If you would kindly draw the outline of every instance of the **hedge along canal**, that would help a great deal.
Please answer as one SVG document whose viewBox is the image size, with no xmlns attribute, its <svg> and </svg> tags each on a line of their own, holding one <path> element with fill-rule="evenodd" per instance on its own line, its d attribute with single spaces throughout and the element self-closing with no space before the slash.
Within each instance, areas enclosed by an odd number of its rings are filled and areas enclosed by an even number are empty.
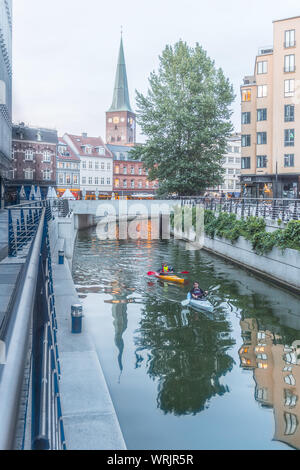
<svg viewBox="0 0 300 470">
<path fill-rule="evenodd" d="M 297 296 L 260 279 L 233 265 L 202 250 L 186 250 L 186 243 L 182 241 L 130 240 L 98 240 L 94 229 L 78 232 L 73 264 L 73 278 L 82 301 L 85 314 L 85 327 L 92 335 L 128 449 L 277 449 L 300 448 L 299 367 L 299 339 L 300 321 Z M 203 288 L 210 291 L 210 297 L 215 306 L 214 317 L 209 317 L 202 313 L 182 308 L 181 304 L 191 284 L 182 286 L 161 282 L 146 275 L 148 271 L 158 269 L 164 260 L 179 271 L 188 270 L 187 281 L 198 280 Z"/>
</svg>

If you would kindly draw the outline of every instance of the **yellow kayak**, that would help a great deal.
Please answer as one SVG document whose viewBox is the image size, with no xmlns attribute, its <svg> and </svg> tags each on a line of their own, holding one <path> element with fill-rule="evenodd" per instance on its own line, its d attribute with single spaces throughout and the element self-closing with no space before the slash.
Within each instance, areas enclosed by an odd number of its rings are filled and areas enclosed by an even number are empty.
<svg viewBox="0 0 300 470">
<path fill-rule="evenodd" d="M 155 273 L 155 276 L 160 279 L 162 280 L 174 282 L 181 283 L 185 283 L 185 279 L 183 278 L 181 278 L 173 274 L 163 275 L 158 274 L 160 273 Z"/>
</svg>

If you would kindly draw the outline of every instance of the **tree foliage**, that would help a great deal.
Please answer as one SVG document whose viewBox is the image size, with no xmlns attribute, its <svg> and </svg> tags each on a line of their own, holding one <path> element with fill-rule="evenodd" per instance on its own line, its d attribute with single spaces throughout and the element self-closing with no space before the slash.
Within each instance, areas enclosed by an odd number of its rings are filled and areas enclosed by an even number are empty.
<svg viewBox="0 0 300 470">
<path fill-rule="evenodd" d="M 221 70 L 216 68 L 214 63 L 198 43 L 193 49 L 181 40 L 173 46 L 166 46 L 160 58 L 160 65 L 157 73 L 152 71 L 149 80 L 149 86 L 147 97 L 137 91 L 137 119 L 143 133 L 147 139 L 145 144 L 136 148 L 133 153 L 134 158 L 142 160 L 149 171 L 149 180 L 159 180 L 160 193 L 177 193 L 183 195 L 197 194 L 208 187 L 220 184 L 223 180 L 223 169 L 220 161 L 225 152 L 228 138 L 232 131 L 232 126 L 230 119 L 232 113 L 230 106 L 234 98 L 233 89 Z"/>
</svg>

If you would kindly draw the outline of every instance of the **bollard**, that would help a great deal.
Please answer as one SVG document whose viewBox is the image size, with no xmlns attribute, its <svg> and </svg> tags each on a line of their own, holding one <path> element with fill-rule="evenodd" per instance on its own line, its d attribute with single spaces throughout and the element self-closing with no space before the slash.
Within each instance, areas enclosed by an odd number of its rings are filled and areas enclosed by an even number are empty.
<svg viewBox="0 0 300 470">
<path fill-rule="evenodd" d="M 59 250 L 58 253 L 58 263 L 61 265 L 65 264 L 64 263 L 64 252 L 63 250 Z"/>
<path fill-rule="evenodd" d="M 82 332 L 82 325 L 83 309 L 82 305 L 78 304 L 74 304 L 71 308 L 72 329 L 72 331 L 73 334 L 78 334 Z"/>
</svg>

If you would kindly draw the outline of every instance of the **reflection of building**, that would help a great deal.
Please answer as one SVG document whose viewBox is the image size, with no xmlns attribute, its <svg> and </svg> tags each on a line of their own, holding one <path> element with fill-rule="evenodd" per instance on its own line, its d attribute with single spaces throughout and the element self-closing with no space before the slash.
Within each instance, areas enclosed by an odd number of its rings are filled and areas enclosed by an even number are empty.
<svg viewBox="0 0 300 470">
<path fill-rule="evenodd" d="M 4 203 L 4 191 L 5 181 L 10 180 L 12 175 L 11 174 L 12 155 L 11 154 L 12 132 L 12 0 L 0 0 L 0 210 Z"/>
<path fill-rule="evenodd" d="M 300 118 L 300 109 L 297 105 L 299 101 L 300 60 L 299 41 L 296 41 L 297 34 L 300 34 L 300 16 L 274 22 L 274 33 L 273 46 L 261 48 L 256 58 L 254 75 L 245 77 L 241 89 L 242 111 L 242 184 L 243 194 L 254 197 L 299 197 L 300 191 L 300 142 L 297 130 Z"/>
<path fill-rule="evenodd" d="M 64 140 L 63 138 L 59 138 L 57 149 L 57 191 L 61 196 L 67 188 L 72 192 L 75 197 L 79 197 L 80 187 L 80 159 L 72 150 Z"/>
<path fill-rule="evenodd" d="M 261 331 L 255 318 L 241 320 L 242 335 L 244 342 L 239 352 L 241 367 L 253 370 L 256 384 L 255 395 L 255 399 L 263 406 L 273 407 L 274 411 L 275 425 L 275 432 L 274 439 L 281 441 L 295 448 L 300 449 L 300 405 L 299 401 L 300 367 L 300 362 L 299 358 L 300 346 L 295 342 L 291 346 L 280 344 L 280 337 L 276 337 L 270 331 Z"/>
<path fill-rule="evenodd" d="M 56 130 L 40 128 L 35 128 L 27 126 L 23 123 L 13 126 L 13 178 L 10 187 L 19 191 L 23 185 L 28 198 L 30 191 L 32 185 L 39 186 L 43 196 L 47 195 L 49 186 L 56 186 L 56 155 L 58 139 Z"/>
</svg>

